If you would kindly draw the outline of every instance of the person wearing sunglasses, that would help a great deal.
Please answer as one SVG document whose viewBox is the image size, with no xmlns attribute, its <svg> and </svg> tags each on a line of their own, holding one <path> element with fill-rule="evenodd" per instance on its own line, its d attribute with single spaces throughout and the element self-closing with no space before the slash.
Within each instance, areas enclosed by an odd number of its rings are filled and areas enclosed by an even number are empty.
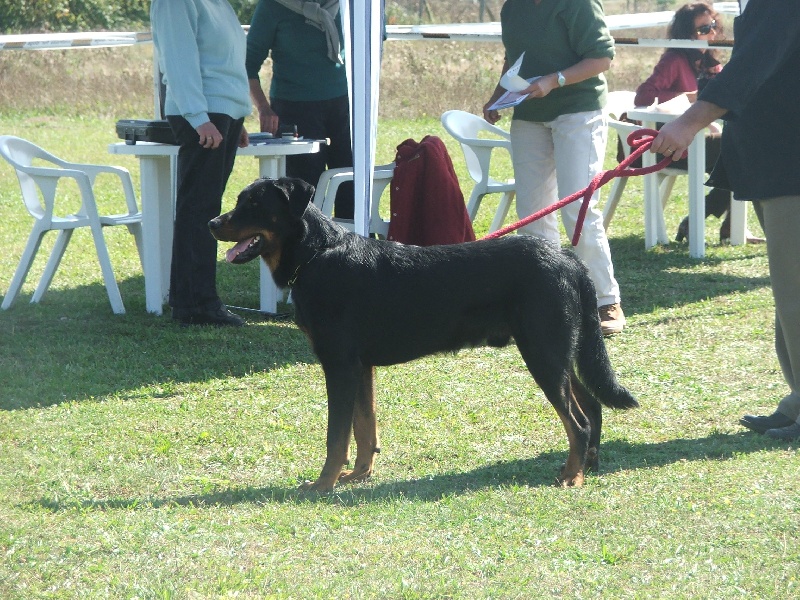
<svg viewBox="0 0 800 600">
<path fill-rule="evenodd" d="M 635 102 L 636 106 L 650 106 L 654 101 L 665 102 L 681 94 L 687 94 L 692 101 L 708 81 L 719 73 L 722 68 L 715 50 L 703 48 L 668 48 L 662 55 L 649 78 L 637 88 Z M 677 10 L 667 30 L 668 39 L 713 41 L 724 34 L 720 19 L 713 7 L 703 2 L 695 2 L 683 6 Z M 720 243 L 730 238 L 730 219 L 729 212 L 731 197 L 730 191 L 714 187 L 707 195 L 705 201 L 705 216 L 725 217 L 720 227 Z M 706 136 L 706 171 L 710 172 L 716 162 L 720 152 L 720 132 L 716 131 Z M 680 223 L 676 237 L 678 242 L 688 239 L 689 219 L 687 215 Z M 763 243 L 764 239 L 756 236 L 748 231 L 745 238 L 748 243 Z M 685 158 L 675 167 L 688 168 Z"/>
<path fill-rule="evenodd" d="M 696 133 L 718 118 L 725 119 L 720 159 L 710 177 L 733 191 L 734 201 L 751 200 L 765 234 L 770 278 L 775 306 L 775 350 L 788 392 L 778 403 L 776 411 L 767 416 L 745 415 L 739 421 L 744 427 L 776 439 L 791 441 L 800 439 L 800 260 L 800 149 L 800 122 L 797 111 L 800 85 L 800 2 L 781 0 L 749 0 L 734 24 L 735 40 L 731 57 L 725 67 L 700 93 L 696 102 L 676 120 L 663 126 L 651 145 L 651 151 L 679 156 L 685 152 Z"/>
</svg>

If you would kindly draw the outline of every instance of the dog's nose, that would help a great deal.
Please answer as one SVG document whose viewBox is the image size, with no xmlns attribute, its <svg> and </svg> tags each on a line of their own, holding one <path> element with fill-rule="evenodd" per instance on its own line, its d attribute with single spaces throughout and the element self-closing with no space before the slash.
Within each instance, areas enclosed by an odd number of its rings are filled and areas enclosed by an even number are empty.
<svg viewBox="0 0 800 600">
<path fill-rule="evenodd" d="M 221 225 L 219 218 L 214 218 L 208 222 L 208 226 L 211 231 L 218 229 Z"/>
</svg>

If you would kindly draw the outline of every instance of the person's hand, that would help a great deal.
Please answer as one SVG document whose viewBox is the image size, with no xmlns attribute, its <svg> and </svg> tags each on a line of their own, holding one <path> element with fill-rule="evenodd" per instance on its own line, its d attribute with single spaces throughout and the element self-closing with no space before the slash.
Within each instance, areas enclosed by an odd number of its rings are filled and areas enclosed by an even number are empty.
<svg viewBox="0 0 800 600">
<path fill-rule="evenodd" d="M 221 143 L 223 138 L 222 135 L 217 128 L 210 120 L 195 128 L 199 137 L 199 144 L 207 149 L 217 149 Z"/>
<path fill-rule="evenodd" d="M 672 158 L 673 162 L 683 158 L 696 133 L 693 127 L 685 125 L 678 120 L 662 125 L 649 150 Z"/>
<path fill-rule="evenodd" d="M 274 135 L 278 132 L 279 122 L 279 116 L 268 106 L 258 108 L 260 128 L 261 132 L 267 132 Z"/>
<path fill-rule="evenodd" d="M 499 121 L 501 117 L 499 111 L 495 109 L 489 110 L 488 108 L 493 102 L 491 101 L 484 105 L 483 110 L 483 116 L 485 120 L 491 124 L 495 124 Z"/>
<path fill-rule="evenodd" d="M 523 94 L 528 94 L 528 98 L 542 98 L 548 95 L 554 88 L 558 87 L 558 82 L 556 73 L 551 75 L 543 76 L 536 79 L 526 88 L 518 93 Z"/>
<path fill-rule="evenodd" d="M 242 126 L 241 132 L 239 138 L 238 146 L 243 148 L 249 145 L 249 136 L 245 128 Z"/>
</svg>

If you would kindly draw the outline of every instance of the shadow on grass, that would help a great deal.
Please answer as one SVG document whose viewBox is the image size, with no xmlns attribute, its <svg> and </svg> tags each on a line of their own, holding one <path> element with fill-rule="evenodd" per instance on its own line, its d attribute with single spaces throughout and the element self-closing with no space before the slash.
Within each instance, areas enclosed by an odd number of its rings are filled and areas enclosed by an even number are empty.
<svg viewBox="0 0 800 600">
<path fill-rule="evenodd" d="M 29 504 L 55 512 L 65 510 L 111 510 L 173 506 L 232 506 L 240 504 L 285 503 L 300 504 L 318 502 L 348 506 L 353 506 L 369 502 L 403 499 L 427 502 L 435 502 L 447 497 L 468 494 L 482 489 L 513 486 L 528 487 L 548 487 L 556 485 L 556 476 L 567 456 L 565 452 L 545 452 L 532 458 L 496 462 L 464 472 L 429 476 L 424 478 L 380 483 L 337 487 L 334 493 L 322 495 L 302 493 L 297 487 L 281 487 L 277 486 L 224 489 L 208 493 L 170 498 L 121 498 L 98 501 L 60 501 L 44 498 Z M 602 444 L 600 477 L 611 474 L 660 467 L 683 461 L 728 460 L 735 456 L 785 446 L 783 442 L 749 432 L 740 432 L 731 434 L 712 434 L 704 438 L 671 440 L 653 444 L 613 440 Z M 591 473 L 588 478 L 599 476 Z"/>
<path fill-rule="evenodd" d="M 203 326 L 182 327 L 170 318 L 167 305 L 163 316 L 147 313 L 145 308 L 143 278 L 135 277 L 120 282 L 120 289 L 127 313 L 123 315 L 113 315 L 104 286 L 100 283 L 63 290 L 49 290 L 40 304 L 29 305 L 30 294 L 20 295 L 10 311 L 0 311 L 0 381 L 4 382 L 0 396 L 0 411 L 49 407 L 65 402 L 99 401 L 112 395 L 135 399 L 145 394 L 151 397 L 169 394 L 174 384 L 205 381 L 217 378 L 236 378 L 293 364 L 317 362 L 304 335 L 292 323 L 292 318 L 271 322 L 256 311 L 240 311 L 249 324 L 243 328 L 222 328 Z M 227 276 L 218 286 L 225 301 L 232 305 L 258 307 L 257 271 L 244 269 L 238 277 Z M 219 271 L 233 271 L 233 267 L 227 265 Z"/>
<path fill-rule="evenodd" d="M 687 244 L 671 244 L 652 251 L 645 251 L 642 237 L 628 236 L 610 240 L 616 276 L 619 282 L 622 294 L 622 302 L 626 313 L 635 314 L 642 311 L 650 312 L 655 308 L 667 308 L 676 307 L 735 293 L 743 293 L 770 286 L 769 275 L 739 275 L 723 272 L 717 268 L 724 263 L 730 265 L 740 261 L 750 261 L 756 257 L 765 256 L 765 247 L 747 246 L 742 248 L 737 256 L 723 256 L 709 251 L 703 259 L 689 257 Z"/>
<path fill-rule="evenodd" d="M 124 315 L 112 315 L 104 287 L 100 283 L 63 290 L 50 290 L 40 305 L 28 305 L 29 295 L 21 296 L 12 310 L 0 312 L 0 330 L 4 339 L 0 352 L 0 379 L 6 383 L 0 402 L 0 411 L 54 406 L 63 402 L 94 400 L 117 394 L 134 399 L 143 393 L 156 398 L 174 383 L 198 382 L 214 378 L 238 377 L 291 364 L 317 362 L 304 335 L 292 325 L 249 326 L 242 329 L 203 327 L 180 327 L 167 316 L 157 317 L 145 311 L 143 278 L 139 275 L 119 283 L 128 313 Z M 641 236 L 612 238 L 614 259 L 623 292 L 624 309 L 629 316 L 658 307 L 672 307 L 733 293 L 741 293 L 769 285 L 768 277 L 732 275 L 713 268 L 717 263 L 751 259 L 764 249 L 746 248 L 736 257 L 709 255 L 702 261 L 689 257 L 686 247 L 645 252 Z M 256 307 L 258 300 L 258 268 L 252 264 L 236 268 L 221 262 L 218 269 L 218 287 L 226 303 L 235 306 Z M 253 325 L 263 325 L 263 318 L 256 312 L 241 313 Z"/>
</svg>

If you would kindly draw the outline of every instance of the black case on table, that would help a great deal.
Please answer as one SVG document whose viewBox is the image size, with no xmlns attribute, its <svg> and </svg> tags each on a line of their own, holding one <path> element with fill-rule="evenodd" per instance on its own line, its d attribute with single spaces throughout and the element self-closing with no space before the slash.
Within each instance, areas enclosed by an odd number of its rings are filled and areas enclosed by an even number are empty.
<svg viewBox="0 0 800 600">
<path fill-rule="evenodd" d="M 124 140 L 126 144 L 133 145 L 138 141 L 147 142 L 153 142 L 176 145 L 178 144 L 167 120 L 119 119 L 116 124 L 116 131 L 119 138 Z"/>
</svg>

